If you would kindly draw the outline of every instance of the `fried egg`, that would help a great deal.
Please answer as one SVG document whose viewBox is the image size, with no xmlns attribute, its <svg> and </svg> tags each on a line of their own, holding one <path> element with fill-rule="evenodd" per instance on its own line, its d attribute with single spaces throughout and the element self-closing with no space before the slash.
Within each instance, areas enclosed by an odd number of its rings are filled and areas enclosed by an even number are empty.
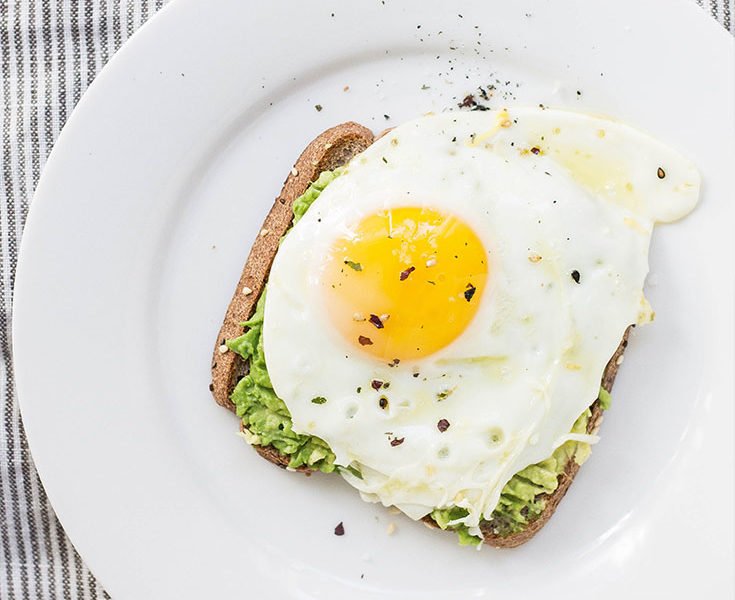
<svg viewBox="0 0 735 600">
<path fill-rule="evenodd" d="M 287 403 L 296 432 L 318 436 L 330 445 L 346 480 L 370 500 L 396 506 L 416 520 L 436 508 L 464 507 L 468 515 L 460 520 L 474 533 L 496 505 L 504 485 L 518 470 L 546 458 L 568 438 L 594 443 L 594 436 L 569 434 L 572 424 L 597 396 L 603 371 L 629 324 L 647 324 L 654 315 L 642 291 L 648 268 L 648 250 L 654 223 L 675 221 L 694 209 L 699 193 L 699 175 L 693 164 L 665 145 L 621 123 L 577 113 L 537 108 L 427 115 L 393 129 L 348 164 L 342 175 L 329 185 L 283 241 L 272 266 L 266 299 L 263 338 L 268 371 L 277 395 Z"/>
</svg>

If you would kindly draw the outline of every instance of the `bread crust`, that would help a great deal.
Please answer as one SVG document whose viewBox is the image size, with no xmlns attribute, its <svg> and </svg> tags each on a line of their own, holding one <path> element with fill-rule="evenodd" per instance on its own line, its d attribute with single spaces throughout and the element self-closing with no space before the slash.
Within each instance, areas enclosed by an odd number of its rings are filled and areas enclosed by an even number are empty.
<svg viewBox="0 0 735 600">
<path fill-rule="evenodd" d="M 324 170 L 332 170 L 343 165 L 392 129 L 387 129 L 375 138 L 368 128 L 353 122 L 347 122 L 329 129 L 313 140 L 302 153 L 284 182 L 283 187 L 253 244 L 219 332 L 213 353 L 211 391 L 216 402 L 222 406 L 234 411 L 230 396 L 240 378 L 248 373 L 248 362 L 232 351 L 221 351 L 225 341 L 243 334 L 241 323 L 251 317 L 264 287 L 281 238 L 290 227 L 293 217 L 292 204 Z M 569 488 L 580 468 L 573 456 L 558 478 L 558 487 L 551 495 L 546 494 L 547 504 L 541 514 L 522 531 L 503 537 L 493 533 L 491 522 L 483 521 L 480 527 L 486 544 L 501 548 L 516 547 L 530 540 L 549 520 Z M 611 391 L 630 332 L 630 326 L 625 332 L 619 346 L 607 364 L 600 384 L 607 392 Z M 287 468 L 290 459 L 271 446 L 254 445 L 254 449 L 265 459 L 282 468 Z M 596 433 L 603 418 L 599 400 L 595 400 L 590 407 L 592 413 L 587 426 L 587 433 Z M 429 515 L 421 520 L 433 527 L 439 527 Z M 308 473 L 313 469 L 303 466 L 295 470 Z"/>
<path fill-rule="evenodd" d="M 540 515 L 521 531 L 503 537 L 493 532 L 492 524 L 488 521 L 481 521 L 480 527 L 485 543 L 492 546 L 502 548 L 511 548 L 519 546 L 527 542 L 539 532 L 552 516 L 579 471 L 580 465 L 572 457 L 565 466 L 564 470 L 558 477 L 558 486 L 552 494 L 540 494 L 536 499 L 547 498 L 547 503 Z M 626 329 L 621 342 L 604 369 L 601 385 L 607 392 L 611 391 L 619 366 L 621 358 L 627 345 L 631 326 Z M 588 434 L 596 434 L 603 419 L 603 411 L 597 398 L 590 406 L 591 413 L 586 430 Z M 438 528 L 438 524 L 428 515 L 421 520 L 428 525 Z"/>
<path fill-rule="evenodd" d="M 216 402 L 234 412 L 235 408 L 229 397 L 240 378 L 248 373 L 248 362 L 224 346 L 226 340 L 240 336 L 243 331 L 241 323 L 251 317 L 264 287 L 281 238 L 290 227 L 293 217 L 292 204 L 323 171 L 331 170 L 344 165 L 354 156 L 372 144 L 374 137 L 370 130 L 354 122 L 346 122 L 327 130 L 312 141 L 301 154 L 285 180 L 282 190 L 266 218 L 252 246 L 217 337 L 212 360 L 210 390 Z M 283 457 L 276 451 L 261 450 L 256 446 L 261 455 L 283 467 Z"/>
<path fill-rule="evenodd" d="M 553 514 L 572 483 L 580 468 L 579 464 L 572 457 L 565 467 L 563 473 L 558 476 L 558 487 L 551 495 L 545 494 L 541 495 L 547 497 L 547 503 L 542 513 L 523 530 L 501 538 L 491 530 L 487 521 L 480 523 L 485 543 L 495 547 L 504 548 L 510 548 L 519 546 L 528 541 L 540 531 Z M 624 333 L 622 340 L 615 352 L 607 364 L 602 377 L 601 385 L 607 392 L 611 391 L 619 366 L 621 358 L 627 345 L 628 337 L 631 327 L 628 327 Z M 603 419 L 603 411 L 597 398 L 590 406 L 591 414 L 587 426 L 587 433 L 596 434 Z"/>
</svg>

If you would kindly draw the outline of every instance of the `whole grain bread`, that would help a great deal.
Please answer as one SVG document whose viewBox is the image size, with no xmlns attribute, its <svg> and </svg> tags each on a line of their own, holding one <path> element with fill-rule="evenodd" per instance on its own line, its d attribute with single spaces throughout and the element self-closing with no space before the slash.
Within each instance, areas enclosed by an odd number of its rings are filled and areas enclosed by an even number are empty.
<svg viewBox="0 0 735 600">
<path fill-rule="evenodd" d="M 248 373 L 249 366 L 244 359 L 224 346 L 225 341 L 241 335 L 243 331 L 241 323 L 251 317 L 264 287 L 281 238 L 289 228 L 293 219 L 292 204 L 322 172 L 344 166 L 354 156 L 360 153 L 391 129 L 385 130 L 376 139 L 370 130 L 354 122 L 348 122 L 329 129 L 313 140 L 302 153 L 284 182 L 283 187 L 253 244 L 227 311 L 215 345 L 211 367 L 212 375 L 210 389 L 216 402 L 222 406 L 234 411 L 230 396 L 240 378 Z M 530 540 L 549 520 L 569 488 L 580 467 L 572 457 L 558 478 L 558 487 L 551 495 L 543 494 L 547 502 L 543 512 L 523 530 L 504 537 L 495 532 L 492 521 L 482 521 L 481 528 L 485 543 L 496 547 L 509 548 L 518 546 Z M 600 385 L 610 393 L 625 349 L 630 328 L 628 327 L 619 346 L 607 364 Z M 280 467 L 286 468 L 290 457 L 282 455 L 275 447 L 255 445 L 255 449 L 263 458 Z M 590 406 L 591 416 L 587 425 L 587 433 L 596 433 L 602 420 L 603 411 L 597 398 Z M 433 527 L 439 526 L 427 515 L 422 521 Z M 310 468 L 303 466 L 296 469 L 309 474 Z"/>
<path fill-rule="evenodd" d="M 329 129 L 313 140 L 302 153 L 286 178 L 281 193 L 276 199 L 252 246 L 216 340 L 211 367 L 212 378 L 210 388 L 216 402 L 222 406 L 234 411 L 236 406 L 231 402 L 230 396 L 238 380 L 248 373 L 249 365 L 241 357 L 224 346 L 225 341 L 240 336 L 243 331 L 241 323 L 251 317 L 265 284 L 281 238 L 290 227 L 293 217 L 292 204 L 323 171 L 333 170 L 348 163 L 351 158 L 360 153 L 373 143 L 374 137 L 370 130 L 354 122 L 347 122 Z M 284 458 L 273 447 L 269 450 L 256 446 L 261 454 L 273 462 L 284 465 Z"/>
</svg>

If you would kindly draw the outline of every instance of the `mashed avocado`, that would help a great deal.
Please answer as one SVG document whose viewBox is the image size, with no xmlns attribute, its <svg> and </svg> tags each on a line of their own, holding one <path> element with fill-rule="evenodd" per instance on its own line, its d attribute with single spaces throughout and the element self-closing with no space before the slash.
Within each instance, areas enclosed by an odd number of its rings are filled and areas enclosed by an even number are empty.
<svg viewBox="0 0 735 600">
<path fill-rule="evenodd" d="M 247 330 L 239 337 L 226 342 L 228 347 L 250 363 L 250 373 L 239 381 L 230 397 L 245 428 L 244 433 L 249 443 L 266 446 L 271 445 L 284 455 L 290 457 L 289 467 L 296 468 L 303 465 L 328 473 L 335 469 L 333 453 L 324 441 L 317 437 L 295 433 L 292 429 L 292 419 L 286 405 L 275 393 L 267 371 L 263 347 L 262 328 L 266 294 L 264 290 L 259 300 L 255 312 L 251 318 L 242 324 Z M 293 205 L 294 224 L 299 220 L 325 187 L 341 173 L 342 169 L 322 172 L 319 177 Z"/>
<path fill-rule="evenodd" d="M 328 473 L 335 470 L 335 456 L 326 443 L 318 437 L 295 433 L 292 429 L 292 419 L 286 405 L 275 393 L 267 371 L 263 347 L 262 330 L 266 294 L 264 290 L 252 318 L 242 324 L 246 331 L 239 337 L 226 342 L 228 347 L 250 363 L 250 373 L 239 381 L 230 397 L 244 426 L 244 435 L 249 443 L 264 446 L 272 445 L 284 455 L 290 457 L 289 467 L 296 468 L 303 465 Z M 545 508 L 548 496 L 558 488 L 558 477 L 572 456 L 581 465 L 591 453 L 588 443 L 568 441 L 554 451 L 551 457 L 539 463 L 527 467 L 513 476 L 503 488 L 498 505 L 487 519 L 494 532 L 503 537 L 522 530 L 540 515 Z M 433 510 L 430 517 L 442 528 L 457 531 L 460 545 L 478 545 L 482 540 L 470 534 L 464 524 L 451 523 L 467 515 L 466 509 L 458 507 Z M 326 171 L 293 203 L 294 224 L 298 221 L 327 185 L 342 173 L 341 169 Z M 585 433 L 591 413 L 588 408 L 572 426 L 572 433 Z M 601 388 L 599 398 L 602 409 L 610 408 L 611 395 Z"/>
</svg>

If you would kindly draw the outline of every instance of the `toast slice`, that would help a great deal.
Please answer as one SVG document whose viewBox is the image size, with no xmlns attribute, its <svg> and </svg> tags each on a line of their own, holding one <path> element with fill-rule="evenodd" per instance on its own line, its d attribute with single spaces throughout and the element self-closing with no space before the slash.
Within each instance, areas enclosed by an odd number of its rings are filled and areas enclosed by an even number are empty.
<svg viewBox="0 0 735 600">
<path fill-rule="evenodd" d="M 241 324 L 252 316 L 259 298 L 265 286 L 281 238 L 289 229 L 293 218 L 292 205 L 323 172 L 343 166 L 373 143 L 375 138 L 370 130 L 354 122 L 347 122 L 327 130 L 312 141 L 302 153 L 285 181 L 283 187 L 253 244 L 227 311 L 215 345 L 211 367 L 212 377 L 210 389 L 216 402 L 234 412 L 235 406 L 229 399 L 238 381 L 249 372 L 249 366 L 244 359 L 224 346 L 226 340 L 240 336 L 243 331 Z M 522 531 L 505 536 L 498 536 L 491 521 L 482 521 L 481 528 L 485 543 L 493 546 L 507 548 L 519 546 L 533 537 L 550 518 L 571 484 L 580 467 L 572 457 L 558 478 L 558 488 L 551 494 L 542 494 L 547 503 L 541 514 Z M 630 327 L 625 333 L 619 346 L 604 370 L 601 387 L 610 393 L 627 341 Z M 254 445 L 255 449 L 264 459 L 285 469 L 291 460 L 272 446 Z M 591 413 L 587 426 L 587 433 L 596 433 L 602 420 L 603 409 L 597 399 L 590 405 Z M 428 526 L 439 527 L 428 514 L 423 520 Z M 302 466 L 295 469 L 310 474 L 311 468 Z"/>
<path fill-rule="evenodd" d="M 536 498 L 545 497 L 547 503 L 541 514 L 522 531 L 505 536 L 501 536 L 495 533 L 492 521 L 482 521 L 480 526 L 485 543 L 494 547 L 509 548 L 520 546 L 529 540 L 541 530 L 551 517 L 572 483 L 580 468 L 573 456 L 567 463 L 562 473 L 558 477 L 558 486 L 552 494 L 542 494 Z M 628 343 L 628 337 L 631 326 L 625 332 L 620 344 L 606 366 L 602 376 L 601 387 L 610 393 L 625 349 Z M 596 434 L 603 419 L 603 411 L 598 398 L 590 405 L 591 415 L 587 424 L 587 434 Z M 428 516 L 423 519 L 428 524 L 438 527 L 436 523 Z"/>
<path fill-rule="evenodd" d="M 249 365 L 238 355 L 223 348 L 225 341 L 243 334 L 241 323 L 251 317 L 264 287 L 281 238 L 289 228 L 293 219 L 292 204 L 317 179 L 321 172 L 338 168 L 347 164 L 352 157 L 360 153 L 373 143 L 374 137 L 370 130 L 354 122 L 347 122 L 329 129 L 313 140 L 302 153 L 291 170 L 262 227 L 253 244 L 227 311 L 215 345 L 211 367 L 212 378 L 210 389 L 216 402 L 222 406 L 234 411 L 236 406 L 230 401 L 230 396 L 238 380 L 248 373 Z M 273 462 L 285 467 L 289 460 L 275 451 L 275 455 L 265 449 L 260 453 Z"/>
</svg>

